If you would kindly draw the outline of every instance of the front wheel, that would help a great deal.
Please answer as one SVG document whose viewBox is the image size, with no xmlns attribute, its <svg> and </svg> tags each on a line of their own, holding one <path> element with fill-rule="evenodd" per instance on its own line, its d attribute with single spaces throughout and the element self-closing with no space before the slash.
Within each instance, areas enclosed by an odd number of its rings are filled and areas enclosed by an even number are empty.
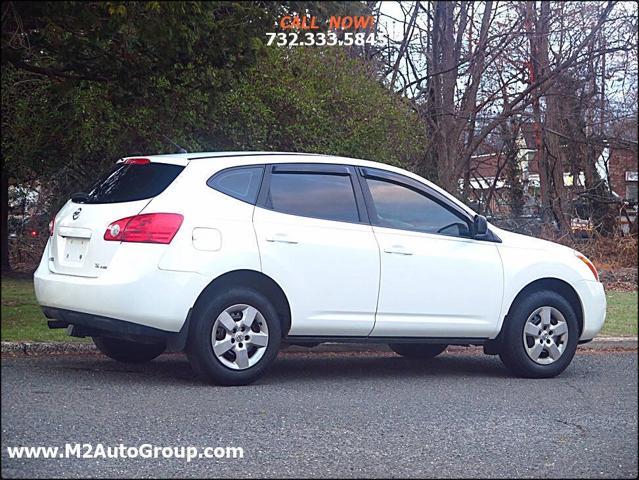
<svg viewBox="0 0 639 480">
<path fill-rule="evenodd" d="M 144 363 L 153 360 L 165 351 L 166 347 L 165 342 L 153 343 L 141 343 L 110 337 L 92 337 L 94 343 L 100 352 L 109 357 L 117 361 L 125 363 Z"/>
<path fill-rule="evenodd" d="M 187 345 L 187 356 L 195 372 L 206 381 L 222 385 L 245 385 L 253 382 L 261 377 L 276 358 L 281 343 L 281 325 L 276 311 L 270 302 L 259 292 L 245 288 L 234 288 L 223 294 L 216 296 L 197 308 Z"/>
<path fill-rule="evenodd" d="M 448 345 L 444 344 L 425 344 L 403 343 L 401 344 L 389 344 L 389 347 L 396 353 L 407 358 L 426 359 L 433 358 L 445 351 Z"/>
<path fill-rule="evenodd" d="M 516 303 L 508 314 L 502 335 L 500 357 L 507 368 L 517 375 L 528 378 L 548 378 L 556 376 L 563 372 L 570 363 L 576 351 L 579 334 L 579 329 L 575 313 L 567 300 L 556 292 L 550 291 L 540 291 L 527 296 Z"/>
</svg>

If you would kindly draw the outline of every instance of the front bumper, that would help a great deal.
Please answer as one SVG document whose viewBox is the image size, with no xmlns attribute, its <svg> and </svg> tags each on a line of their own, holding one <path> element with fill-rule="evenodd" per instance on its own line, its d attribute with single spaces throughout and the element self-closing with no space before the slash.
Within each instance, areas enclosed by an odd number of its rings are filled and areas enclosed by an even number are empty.
<svg viewBox="0 0 639 480">
<path fill-rule="evenodd" d="M 594 281 L 585 280 L 578 283 L 578 293 L 582 303 L 583 313 L 583 330 L 579 340 L 582 342 L 593 339 L 599 332 L 605 323 L 607 305 L 605 293 L 602 283 Z"/>
</svg>

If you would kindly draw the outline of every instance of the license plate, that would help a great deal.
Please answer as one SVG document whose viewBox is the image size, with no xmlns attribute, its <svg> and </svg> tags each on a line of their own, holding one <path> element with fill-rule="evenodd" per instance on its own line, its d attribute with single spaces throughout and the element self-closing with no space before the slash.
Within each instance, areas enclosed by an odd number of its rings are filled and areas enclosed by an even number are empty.
<svg viewBox="0 0 639 480">
<path fill-rule="evenodd" d="M 64 263 L 69 264 L 82 264 L 86 256 L 87 247 L 90 239 L 67 237 L 65 242 L 64 257 Z"/>
</svg>

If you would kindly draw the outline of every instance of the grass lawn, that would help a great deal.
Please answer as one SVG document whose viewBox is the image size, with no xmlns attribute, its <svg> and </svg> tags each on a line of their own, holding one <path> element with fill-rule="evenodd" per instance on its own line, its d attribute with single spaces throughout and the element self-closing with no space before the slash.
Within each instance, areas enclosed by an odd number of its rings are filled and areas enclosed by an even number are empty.
<svg viewBox="0 0 639 480">
<path fill-rule="evenodd" d="M 3 278 L 1 292 L 1 312 L 2 316 L 1 331 L 1 341 L 15 341 L 19 340 L 40 341 L 89 341 L 89 339 L 80 339 L 67 336 L 64 329 L 49 330 L 46 323 L 46 319 L 42 313 L 40 307 L 36 304 L 32 281 L 30 278 L 15 279 L 11 278 Z M 638 300 L 637 291 L 631 292 L 611 291 L 607 293 L 608 305 L 607 318 L 602 333 L 604 335 L 636 336 L 638 331 L 638 318 L 637 314 Z"/>
<path fill-rule="evenodd" d="M 36 302 L 32 279 L 28 278 L 21 279 L 3 278 L 1 289 L 1 341 L 10 341 L 26 340 L 33 341 L 66 341 L 89 342 L 89 338 L 77 338 L 68 336 L 65 329 L 48 329 L 47 320 Z"/>
<path fill-rule="evenodd" d="M 602 334 L 609 335 L 631 335 L 636 336 L 638 332 L 638 292 L 609 291 L 607 294 L 607 300 L 608 304 L 606 321 L 603 328 Z"/>
</svg>

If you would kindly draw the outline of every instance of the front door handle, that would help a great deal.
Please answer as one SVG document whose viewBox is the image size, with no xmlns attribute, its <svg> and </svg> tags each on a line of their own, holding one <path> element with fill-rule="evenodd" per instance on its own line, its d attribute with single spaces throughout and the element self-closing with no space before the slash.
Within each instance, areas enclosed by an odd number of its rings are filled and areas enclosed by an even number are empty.
<svg viewBox="0 0 639 480">
<path fill-rule="evenodd" d="M 268 242 L 277 243 L 294 244 L 298 244 L 299 242 L 297 240 L 293 239 L 286 234 L 281 233 L 277 233 L 266 237 L 266 241 Z"/>
<path fill-rule="evenodd" d="M 385 253 L 403 255 L 409 256 L 414 254 L 410 251 L 407 248 L 402 245 L 393 245 L 391 246 L 383 248 Z"/>
</svg>

